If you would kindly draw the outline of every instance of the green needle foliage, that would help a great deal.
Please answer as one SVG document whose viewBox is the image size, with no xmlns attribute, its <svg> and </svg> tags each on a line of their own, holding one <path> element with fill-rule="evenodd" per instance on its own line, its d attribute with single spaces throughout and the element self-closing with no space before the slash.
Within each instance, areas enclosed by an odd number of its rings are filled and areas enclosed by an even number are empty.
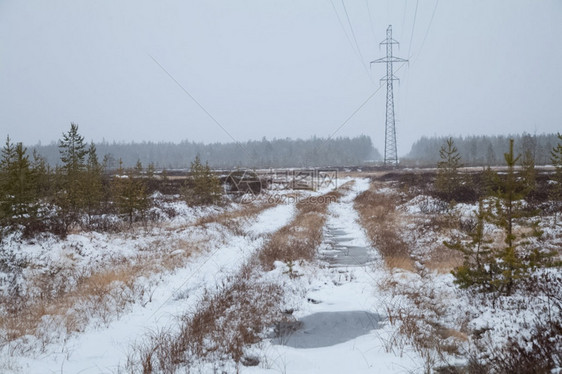
<svg viewBox="0 0 562 374">
<path fill-rule="evenodd" d="M 137 217 L 141 219 L 143 223 L 146 223 L 146 214 L 151 205 L 146 186 L 142 174 L 142 165 L 138 162 L 136 168 L 125 170 L 120 159 L 120 166 L 113 180 L 113 190 L 114 200 L 120 213 L 126 217 L 131 227 Z"/>
<path fill-rule="evenodd" d="M 78 132 L 78 125 L 71 123 L 71 127 L 69 131 L 63 134 L 63 138 L 59 142 L 59 150 L 61 158 L 62 166 L 58 171 L 60 188 L 58 190 L 55 201 L 60 210 L 61 219 L 66 233 L 75 224 L 79 223 L 80 214 L 85 204 L 85 182 L 84 177 L 86 169 L 86 156 L 88 153 L 84 139 Z"/>
<path fill-rule="evenodd" d="M 559 142 L 556 147 L 553 148 L 551 152 L 551 161 L 555 169 L 554 177 L 553 182 L 549 191 L 549 195 L 550 199 L 554 202 L 554 214 L 555 212 L 554 224 L 556 227 L 557 223 L 557 215 L 562 208 L 562 134 L 558 133 Z"/>
<path fill-rule="evenodd" d="M 182 189 L 182 194 L 186 202 L 190 205 L 207 205 L 216 204 L 220 202 L 222 198 L 222 188 L 219 178 L 214 174 L 212 172 L 208 164 L 203 165 L 199 156 L 196 156 L 195 160 L 191 163 L 190 178 L 187 180 Z"/>
<path fill-rule="evenodd" d="M 439 151 L 441 160 L 437 163 L 438 173 L 435 183 L 435 187 L 439 194 L 448 201 L 452 201 L 454 199 L 454 195 L 461 185 L 461 181 L 458 169 L 462 166 L 460 162 L 461 158 L 452 138 L 448 138 L 445 143 L 441 147 Z"/>
<path fill-rule="evenodd" d="M 486 217 L 482 199 L 480 199 L 477 213 L 476 214 L 477 223 L 473 231 L 468 235 L 471 239 L 467 244 L 459 241 L 453 243 L 445 241 L 444 244 L 448 247 L 462 252 L 464 259 L 463 264 L 451 272 L 456 278 L 455 282 L 462 288 L 476 287 L 478 290 L 486 292 L 493 291 L 492 284 L 494 272 L 492 267 L 494 263 L 493 258 L 493 249 L 491 246 L 492 241 L 485 238 L 485 234 L 484 229 Z"/>
<path fill-rule="evenodd" d="M 87 155 L 86 169 L 83 178 L 84 183 L 83 184 L 84 208 L 90 224 L 93 215 L 99 212 L 103 198 L 103 182 L 102 178 L 103 174 L 103 166 L 99 163 L 95 145 L 91 142 Z"/>
<path fill-rule="evenodd" d="M 146 225 L 148 218 L 148 212 L 152 204 L 148 191 L 155 191 L 161 187 L 169 188 L 176 192 L 179 186 L 168 179 L 165 169 L 157 179 L 154 164 L 149 164 L 146 172 L 140 162 L 133 168 L 124 169 L 122 161 L 118 165 L 117 174 L 112 177 L 108 169 L 116 168 L 117 164 L 113 156 L 106 154 L 100 164 L 95 144 L 85 144 L 84 137 L 80 135 L 78 125 L 72 122 L 68 131 L 63 133 L 58 143 L 60 162 L 53 170 L 43 157 L 34 150 L 32 157 L 28 155 L 25 147 L 20 143 L 14 144 L 9 137 L 1 150 L 0 159 L 0 240 L 6 234 L 13 231 L 20 232 L 25 239 L 46 231 L 64 238 L 74 228 L 93 230 L 114 230 L 120 228 L 112 215 L 118 213 L 131 227 L 136 221 L 141 221 Z M 211 170 L 208 164 L 202 164 L 200 158 L 196 157 L 192 163 L 189 176 L 181 191 L 186 201 L 192 205 L 207 205 L 219 203 L 222 199 L 222 189 L 220 180 Z"/>
<path fill-rule="evenodd" d="M 26 153 L 26 148 L 20 143 L 14 145 L 8 137 L 5 145 L 2 150 L 2 157 L 0 161 L 0 219 L 2 227 L 8 227 L 15 228 L 19 226 L 24 226 L 36 219 L 38 206 L 37 197 L 37 179 L 35 171 L 32 169 L 29 157 Z"/>
<path fill-rule="evenodd" d="M 515 155 L 513 149 L 513 140 L 510 140 L 509 151 L 503 155 L 507 166 L 507 172 L 504 178 L 499 181 L 499 188 L 493 193 L 486 210 L 481 200 L 476 217 L 478 221 L 475 231 L 470 235 L 472 240 L 468 243 L 457 242 L 453 243 L 445 242 L 447 247 L 461 251 L 465 259 L 463 265 L 457 268 L 452 272 L 456 279 L 455 282 L 462 288 L 472 288 L 482 292 L 494 292 L 506 295 L 512 294 L 518 284 L 527 277 L 533 268 L 552 265 L 552 253 L 547 253 L 537 248 L 528 249 L 530 243 L 525 235 L 516 233 L 514 229 L 515 222 L 523 217 L 528 219 L 529 213 L 523 209 L 522 200 L 525 196 L 526 187 L 525 182 L 518 179 L 514 169 L 521 156 Z M 485 239 L 483 230 L 485 222 L 491 223 L 503 229 L 505 237 L 504 245 L 494 246 L 491 241 Z M 538 228 L 538 222 L 528 223 L 528 220 L 520 224 L 532 227 L 532 236 L 539 237 L 543 234 Z"/>
</svg>

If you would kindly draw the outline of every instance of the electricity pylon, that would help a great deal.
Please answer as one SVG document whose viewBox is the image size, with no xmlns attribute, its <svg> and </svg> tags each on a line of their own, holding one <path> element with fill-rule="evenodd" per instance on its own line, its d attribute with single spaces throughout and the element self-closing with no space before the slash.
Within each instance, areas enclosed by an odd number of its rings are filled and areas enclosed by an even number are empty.
<svg viewBox="0 0 562 374">
<path fill-rule="evenodd" d="M 386 57 L 371 61 L 371 63 L 386 63 L 386 76 L 380 79 L 382 80 L 386 80 L 387 89 L 386 98 L 386 109 L 385 138 L 384 165 L 390 165 L 397 166 L 398 164 L 396 138 L 395 119 L 393 93 L 393 81 L 398 80 L 393 73 L 393 62 L 407 62 L 408 60 L 393 56 L 392 48 L 393 44 L 399 44 L 396 40 L 392 39 L 392 27 L 390 24 L 386 31 L 387 36 L 385 40 L 380 43 L 380 45 L 386 45 Z"/>
</svg>

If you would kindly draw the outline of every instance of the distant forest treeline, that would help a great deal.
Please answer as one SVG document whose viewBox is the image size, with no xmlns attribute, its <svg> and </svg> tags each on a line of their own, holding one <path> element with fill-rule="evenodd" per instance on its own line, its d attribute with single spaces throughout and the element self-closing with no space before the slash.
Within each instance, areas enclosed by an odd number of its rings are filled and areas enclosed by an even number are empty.
<svg viewBox="0 0 562 374">
<path fill-rule="evenodd" d="M 125 167 L 133 167 L 139 160 L 144 166 L 153 163 L 157 169 L 174 169 L 189 168 L 190 164 L 198 154 L 202 160 L 208 162 L 211 167 L 228 169 L 238 167 L 265 168 L 302 167 L 316 167 L 360 165 L 369 160 L 378 160 L 382 157 L 373 146 L 370 137 L 362 135 L 354 138 L 342 137 L 330 139 L 314 137 L 307 140 L 295 139 L 280 139 L 253 141 L 238 143 L 219 143 L 207 144 L 185 141 L 179 143 L 165 142 L 117 143 L 104 142 L 96 144 L 97 153 L 102 158 L 107 158 L 109 169 L 117 169 L 121 158 Z M 48 163 L 53 166 L 60 162 L 60 156 L 58 144 L 44 145 L 29 147 L 31 151 L 34 149 L 45 158 Z"/>
<path fill-rule="evenodd" d="M 521 135 L 514 135 L 453 137 L 454 142 L 462 158 L 461 162 L 464 166 L 497 165 L 502 165 L 505 163 L 503 154 L 509 151 L 509 139 L 514 139 L 514 150 L 516 154 L 523 154 L 529 150 L 534 157 L 535 164 L 540 165 L 551 164 L 551 150 L 558 144 L 557 134 L 551 134 L 531 135 L 525 133 Z M 410 161 L 420 165 L 434 165 L 440 160 L 439 151 L 440 147 L 444 144 L 448 137 L 423 137 L 414 143 L 409 153 L 404 157 L 403 161 Z"/>
</svg>

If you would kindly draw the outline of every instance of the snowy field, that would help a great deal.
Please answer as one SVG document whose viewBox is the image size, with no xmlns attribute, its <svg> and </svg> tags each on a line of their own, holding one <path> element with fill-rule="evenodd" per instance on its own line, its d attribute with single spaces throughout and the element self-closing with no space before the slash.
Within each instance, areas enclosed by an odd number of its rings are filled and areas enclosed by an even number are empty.
<svg viewBox="0 0 562 374">
<path fill-rule="evenodd" d="M 537 297 L 530 306 L 524 294 L 516 294 L 513 298 L 496 300 L 494 304 L 458 289 L 451 274 L 437 266 L 435 256 L 451 233 L 434 228 L 431 213 L 440 203 L 429 196 L 406 198 L 390 184 L 379 186 L 377 194 L 403 200 L 396 208 L 401 223 L 395 227 L 411 250 L 414 268 L 390 268 L 362 225 L 355 203 L 358 196 L 373 187 L 368 179 L 349 178 L 339 182 L 341 196 L 322 213 L 325 217 L 322 240 L 312 261 L 275 262 L 272 270 L 262 270 L 257 279 L 278 286 L 285 292 L 280 310 L 289 311 L 293 322 L 268 328 L 261 341 L 245 348 L 246 357 L 255 357 L 255 362 L 246 366 L 231 360 L 211 365 L 203 360 L 180 370 L 196 373 L 213 373 L 219 368 L 225 372 L 266 373 L 419 373 L 444 365 L 466 365 L 478 342 L 469 337 L 467 331 L 482 331 L 490 350 L 504 346 L 510 338 L 531 339 L 535 319 L 548 305 L 550 312 L 561 313 L 546 298 Z M 257 256 L 273 235 L 291 222 L 298 213 L 296 201 L 288 199 L 282 203 L 257 209 L 255 214 L 237 216 L 236 211 L 245 207 L 233 204 L 226 208 L 195 209 L 179 206 L 180 214 L 155 227 L 118 234 L 75 233 L 60 241 L 50 238 L 25 243 L 14 237 L 9 239 L 12 251 L 33 264 L 15 279 L 21 292 L 39 295 L 40 287 L 24 281 L 42 272 L 58 269 L 61 283 L 67 280 L 69 289 L 80 281 L 70 271 L 92 274 L 126 263 L 129 269 L 140 269 L 132 284 L 112 281 L 110 291 L 118 296 L 129 295 L 128 303 L 111 306 L 111 295 L 102 295 L 108 313 L 97 313 L 95 303 L 82 301 L 66 310 L 67 315 L 86 314 L 78 329 L 72 330 L 61 316 L 46 313 L 36 331 L 5 343 L 1 349 L 0 372 L 13 373 L 124 373 L 135 347 L 162 331 L 175 332 L 182 318 L 197 311 L 203 298 L 224 289 L 247 262 Z M 553 248 L 561 245 L 562 232 L 546 219 L 542 224 L 549 241 L 545 242 Z M 476 205 L 458 204 L 451 214 L 470 218 L 476 212 Z M 151 272 L 132 265 L 148 262 L 175 263 L 175 266 L 150 266 Z M 304 192 L 303 196 L 320 196 L 331 191 L 325 189 L 317 192 Z M 420 340 L 433 343 L 438 336 L 438 345 L 420 344 Z M 513 304 L 526 305 L 514 309 Z"/>
</svg>

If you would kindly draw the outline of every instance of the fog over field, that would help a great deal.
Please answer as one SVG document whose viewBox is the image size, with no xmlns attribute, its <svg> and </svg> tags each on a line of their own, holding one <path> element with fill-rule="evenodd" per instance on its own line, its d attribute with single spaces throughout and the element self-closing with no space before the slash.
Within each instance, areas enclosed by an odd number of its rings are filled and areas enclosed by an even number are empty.
<svg viewBox="0 0 562 374">
<path fill-rule="evenodd" d="M 384 147 L 385 90 L 384 86 L 361 108 L 362 104 L 380 87 L 379 80 L 385 73 L 384 65 L 368 63 L 385 55 L 379 45 L 389 24 L 393 24 L 393 38 L 401 43 L 394 55 L 410 60 L 408 64 L 396 64 L 395 97 L 399 156 L 407 154 L 412 144 L 423 135 L 472 135 L 520 133 L 554 133 L 562 127 L 562 77 L 560 73 L 562 22 L 562 4 L 559 0 L 429 1 L 339 1 L 335 0 L 214 2 L 129 0 L 96 2 L 63 0 L 53 2 L 4 0 L 0 4 L 0 78 L 0 134 L 29 145 L 54 142 L 72 121 L 79 124 L 87 141 L 190 141 L 210 143 L 280 138 L 297 138 L 368 135 L 381 153 Z"/>
</svg>

